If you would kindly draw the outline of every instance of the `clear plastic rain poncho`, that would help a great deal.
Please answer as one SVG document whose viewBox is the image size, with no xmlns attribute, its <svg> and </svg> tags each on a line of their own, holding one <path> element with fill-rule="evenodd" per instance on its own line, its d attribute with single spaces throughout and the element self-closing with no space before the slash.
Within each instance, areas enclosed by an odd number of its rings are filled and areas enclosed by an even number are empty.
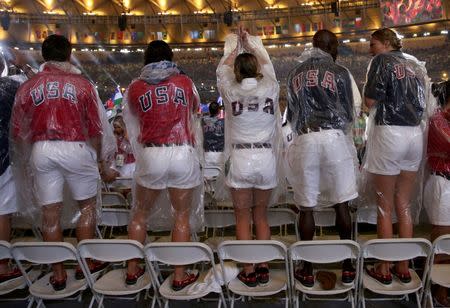
<svg viewBox="0 0 450 308">
<path fill-rule="evenodd" d="M 288 77 L 288 97 L 287 116 L 288 124 L 284 130 L 292 129 L 292 138 L 287 144 L 288 148 L 286 152 L 286 169 L 288 180 L 294 190 L 294 200 L 297 205 L 304 208 L 327 207 L 357 198 L 357 191 L 356 182 L 358 165 L 355 147 L 353 141 L 352 129 L 361 104 L 361 98 L 355 82 L 351 74 L 345 67 L 335 64 L 331 55 L 318 48 L 310 48 L 305 50 L 298 59 L 299 64 L 291 71 Z"/>
<path fill-rule="evenodd" d="M 450 101 L 450 81 L 433 84 L 433 93 L 438 101 L 438 107 L 430 118 L 429 122 L 427 146 L 427 160 L 428 172 L 425 172 L 425 178 L 426 182 L 424 190 L 424 206 L 428 215 L 429 222 L 433 225 L 446 226 L 450 226 L 450 211 L 449 207 L 450 203 L 450 113 L 449 109 Z"/>
<path fill-rule="evenodd" d="M 364 93 L 365 97 L 375 101 L 374 105 L 370 110 L 368 125 L 368 137 L 361 175 L 360 196 L 358 204 L 365 213 L 366 217 L 360 217 L 365 221 L 373 223 L 377 212 L 379 217 L 387 215 L 385 210 L 377 205 L 377 194 L 380 200 L 385 200 L 381 189 L 376 189 L 373 174 L 382 175 L 399 175 L 401 171 L 407 171 L 418 172 L 415 181 L 410 201 L 396 201 L 396 206 L 391 209 L 392 216 L 396 216 L 403 221 L 418 222 L 422 203 L 422 191 L 425 141 L 426 121 L 427 115 L 435 106 L 430 84 L 425 67 L 425 63 L 419 61 L 413 56 L 397 51 L 392 51 L 378 55 L 373 58 L 369 65 Z M 395 194 L 399 195 L 397 186 Z"/>
<path fill-rule="evenodd" d="M 85 200 L 97 195 L 97 214 L 88 214 L 92 219 L 91 223 L 95 224 L 96 218 L 100 213 L 100 180 L 97 161 L 110 161 L 116 151 L 116 143 L 104 109 L 94 86 L 86 79 L 81 76 L 81 72 L 69 62 L 46 62 L 40 68 L 40 72 L 21 86 L 17 94 L 13 110 L 11 124 L 11 153 L 14 175 L 18 188 L 19 212 L 26 217 L 35 225 L 41 227 L 41 206 L 63 202 L 61 224 L 65 229 L 74 227 L 80 216 L 79 208 L 75 200 Z M 101 157 L 97 157 L 96 148 L 100 148 Z"/>
<path fill-rule="evenodd" d="M 203 178 L 201 172 L 196 172 L 200 167 L 200 159 L 203 155 L 202 148 L 202 132 L 200 121 L 196 116 L 199 100 L 198 93 L 192 81 L 178 69 L 175 63 L 168 61 L 147 64 L 141 71 L 141 75 L 130 84 L 124 96 L 124 119 L 136 161 L 136 167 L 133 180 L 133 211 L 137 211 L 136 183 L 143 187 L 155 190 L 161 190 L 155 202 L 151 207 L 147 206 L 144 212 L 146 216 L 147 229 L 154 231 L 169 231 L 179 227 L 173 224 L 176 212 L 170 200 L 168 189 L 172 187 L 190 189 L 194 189 L 190 208 L 186 206 L 184 211 L 190 211 L 190 233 L 196 232 L 202 229 L 204 224 L 203 205 Z M 181 201 L 188 195 L 178 194 Z M 189 230 L 177 230 L 184 232 Z"/>
<path fill-rule="evenodd" d="M 279 86 L 271 60 L 259 37 L 248 35 L 248 41 L 251 51 L 245 51 L 237 34 L 231 34 L 226 37 L 224 50 L 224 54 L 217 69 L 217 85 L 225 107 L 225 132 L 224 167 L 222 176 L 218 180 L 216 198 L 224 200 L 231 200 L 227 186 L 239 188 L 257 187 L 261 189 L 273 189 L 269 205 L 275 205 L 286 188 L 286 184 L 281 156 L 282 150 L 281 119 L 278 101 L 279 97 Z M 224 63 L 229 55 L 237 49 L 237 54 L 245 52 L 255 53 L 263 77 L 261 79 L 247 78 L 238 83 L 235 76 L 233 67 Z M 258 187 L 265 173 L 270 173 L 276 169 L 273 186 L 265 188 Z M 270 149 L 272 158 L 265 161 L 257 155 L 266 155 L 260 153 L 259 149 Z M 244 184 L 230 179 L 238 174 L 247 180 Z M 249 184 L 252 181 L 254 185 Z"/>
</svg>

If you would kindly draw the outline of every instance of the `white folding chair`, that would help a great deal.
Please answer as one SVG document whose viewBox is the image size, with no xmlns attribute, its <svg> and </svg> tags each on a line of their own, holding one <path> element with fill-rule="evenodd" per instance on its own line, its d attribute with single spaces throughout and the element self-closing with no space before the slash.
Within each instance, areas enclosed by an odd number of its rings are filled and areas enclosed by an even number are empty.
<svg viewBox="0 0 450 308">
<path fill-rule="evenodd" d="M 431 285 L 436 284 L 446 288 L 450 288 L 450 264 L 433 264 L 435 259 L 436 255 L 441 254 L 450 255 L 450 235 L 444 235 L 439 237 L 434 241 L 432 249 L 432 253 L 429 262 L 429 274 L 427 277 L 425 287 L 425 292 L 423 298 L 423 303 L 426 307 L 426 301 L 429 300 L 430 306 L 432 308 L 434 307 L 433 302 L 431 291 Z"/>
<path fill-rule="evenodd" d="M 348 300 L 354 308 L 355 307 L 358 287 L 358 278 L 359 274 L 358 269 L 354 282 L 350 285 L 344 285 L 342 282 L 342 269 L 326 269 L 326 271 L 335 273 L 337 278 L 335 287 L 330 290 L 324 290 L 317 280 L 312 288 L 306 288 L 298 281 L 294 277 L 295 266 L 294 262 L 305 261 L 318 264 L 329 264 L 343 261 L 347 259 L 352 259 L 356 261 L 356 268 L 359 269 L 359 259 L 360 247 L 356 242 L 349 240 L 323 240 L 321 241 L 305 241 L 294 243 L 289 249 L 290 274 L 292 285 L 292 293 L 294 297 L 295 307 L 299 308 L 299 296 L 303 293 L 303 300 L 308 298 L 304 295 L 327 296 L 324 300 L 329 300 L 331 295 L 344 294 L 348 295 L 344 298 L 334 298 L 334 300 Z M 323 299 L 314 297 L 314 300 Z"/>
<path fill-rule="evenodd" d="M 212 278 L 217 284 L 221 280 L 215 264 L 212 250 L 206 244 L 194 242 L 155 242 L 146 245 L 144 249 L 147 263 L 151 271 L 155 284 L 159 290 L 159 294 L 165 299 L 165 307 L 167 308 L 169 304 L 169 299 L 174 300 L 189 300 L 201 298 L 207 295 L 212 291 L 209 287 L 211 283 L 204 279 L 208 277 L 206 272 L 201 272 L 197 281 L 190 285 L 179 291 L 174 291 L 171 287 L 173 279 L 173 273 L 161 283 L 159 277 L 157 266 L 157 262 L 163 263 L 169 265 L 187 265 L 202 262 L 207 262 L 211 264 Z M 213 292 L 219 292 L 218 308 L 220 308 L 222 304 L 227 307 L 224 295 L 221 288 Z M 155 306 L 155 299 L 152 302 L 152 308 Z"/>
<path fill-rule="evenodd" d="M 206 233 L 208 236 L 209 230 L 207 229 L 212 229 L 212 236 L 207 238 L 204 243 L 208 245 L 214 252 L 217 251 L 217 247 L 222 241 L 227 240 L 234 240 L 236 236 L 225 236 L 224 234 L 225 228 L 237 225 L 236 224 L 234 210 L 205 210 L 204 214 L 205 220 Z M 220 235 L 216 234 L 220 231 Z"/>
<path fill-rule="evenodd" d="M 298 232 L 298 216 L 295 212 L 290 209 L 286 208 L 269 208 L 267 217 L 268 219 L 268 223 L 270 227 L 280 227 L 280 234 L 272 234 L 271 239 L 279 241 L 285 244 L 287 247 L 296 242 L 300 240 Z M 287 230 L 289 225 L 293 225 L 295 230 L 295 234 L 289 235 Z"/>
<path fill-rule="evenodd" d="M 78 250 L 85 273 L 89 273 L 86 277 L 93 294 L 89 307 L 92 307 L 96 300 L 99 307 L 103 306 L 104 296 L 113 296 L 136 295 L 134 298 L 139 299 L 139 293 L 143 290 L 149 289 L 151 285 L 151 278 L 147 269 L 143 278 L 138 280 L 136 284 L 132 286 L 127 286 L 125 282 L 126 272 L 126 268 L 113 269 L 104 273 L 101 277 L 90 273 L 89 267 L 86 259 L 88 258 L 106 262 L 122 262 L 128 260 L 137 258 L 144 259 L 143 247 L 139 242 L 132 240 L 115 240 L 94 239 L 90 240 L 83 240 L 78 245 Z"/>
<path fill-rule="evenodd" d="M 116 192 L 106 192 L 102 191 L 101 195 L 102 201 L 102 207 L 114 207 L 125 208 L 129 208 L 129 205 L 127 201 L 124 196 L 120 193 Z"/>
<path fill-rule="evenodd" d="M 113 231 L 114 227 L 123 227 L 128 225 L 130 217 L 130 210 L 122 208 L 102 208 L 102 212 L 98 226 L 103 228 L 102 232 L 98 229 L 97 233 L 102 235 L 102 238 L 105 238 L 106 233 L 108 226 L 110 229 L 109 238 L 113 238 Z"/>
<path fill-rule="evenodd" d="M 25 288 L 27 285 L 26 279 L 22 276 L 0 284 L 0 296 L 8 294 L 16 290 Z M 0 260 L 5 259 L 13 259 L 11 252 L 11 246 L 8 242 L 4 241 L 0 241 Z M 34 270 L 28 273 L 31 280 L 34 281 L 37 277 L 39 275 L 39 271 Z M 24 300 L 28 298 L 28 296 L 24 298 L 17 298 L 17 300 Z M 7 300 L 16 300 L 16 298 L 8 298 Z M 0 298 L 0 301 L 6 300 L 3 298 Z"/>
<path fill-rule="evenodd" d="M 229 260 L 242 263 L 250 263 L 255 264 L 269 262 L 273 260 L 283 260 L 285 264 L 285 269 L 270 269 L 270 278 L 268 283 L 264 286 L 260 285 L 253 287 L 249 287 L 245 285 L 236 277 L 227 284 L 228 297 L 230 298 L 232 308 L 234 307 L 235 298 L 235 294 L 243 296 L 256 297 L 261 297 L 270 296 L 285 291 L 285 307 L 288 307 L 290 300 L 289 276 L 287 252 L 286 246 L 281 242 L 273 240 L 255 240 L 251 241 L 245 240 L 235 240 L 233 241 L 224 241 L 218 247 L 218 254 L 222 268 L 222 273 L 225 273 L 224 261 Z"/>
<path fill-rule="evenodd" d="M 428 240 L 419 238 L 398 238 L 394 239 L 380 239 L 370 240 L 365 243 L 362 248 L 360 264 L 360 286 L 358 298 L 364 308 L 366 299 L 364 291 L 366 289 L 377 294 L 392 296 L 402 296 L 401 298 L 409 299 L 408 295 L 414 293 L 419 307 L 421 307 L 421 294 L 423 291 L 425 280 L 428 270 L 428 263 L 431 252 L 431 244 Z M 410 283 L 404 284 L 397 280 L 395 277 L 390 285 L 385 286 L 369 276 L 364 270 L 365 263 L 367 263 L 368 259 L 373 259 L 392 262 L 404 260 L 410 260 L 417 257 L 425 257 L 427 262 L 421 279 L 413 269 L 409 269 L 412 279 Z M 383 300 L 383 298 L 376 298 L 373 300 Z M 392 301 L 392 298 L 387 299 Z"/>
<path fill-rule="evenodd" d="M 12 231 L 11 238 L 11 243 L 17 242 L 36 241 L 42 241 L 42 235 L 38 227 L 32 224 L 31 218 L 29 219 L 23 216 L 18 213 L 14 213 L 16 214 L 11 215 L 11 227 Z M 28 236 L 24 236 L 18 235 L 18 229 L 23 230 L 31 230 L 33 234 L 33 237 Z"/>
<path fill-rule="evenodd" d="M 11 247 L 11 253 L 23 275 L 29 287 L 29 291 L 32 297 L 29 303 L 28 307 L 32 306 L 35 300 L 38 308 L 43 304 L 43 300 L 55 300 L 67 298 L 79 292 L 80 292 L 76 299 L 81 300 L 82 291 L 88 287 L 85 279 L 79 280 L 75 280 L 75 269 L 66 269 L 67 275 L 66 288 L 60 291 L 55 291 L 48 280 L 53 274 L 52 271 L 41 278 L 33 282 L 33 279 L 23 266 L 22 261 L 26 261 L 36 264 L 50 264 L 67 261 L 65 260 L 78 261 L 79 265 L 81 263 L 76 250 L 71 244 L 63 242 L 16 242 Z"/>
</svg>

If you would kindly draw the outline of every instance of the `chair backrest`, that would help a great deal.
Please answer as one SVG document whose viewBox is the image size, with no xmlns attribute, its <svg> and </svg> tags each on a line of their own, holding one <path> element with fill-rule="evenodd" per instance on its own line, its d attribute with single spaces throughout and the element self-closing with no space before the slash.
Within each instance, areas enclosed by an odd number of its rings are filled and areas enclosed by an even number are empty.
<svg viewBox="0 0 450 308">
<path fill-rule="evenodd" d="M 291 245 L 289 249 L 289 258 L 294 261 L 302 260 L 315 263 L 332 263 L 341 261 L 347 259 L 359 259 L 360 247 L 356 242 L 349 240 L 319 240 L 317 241 L 300 241 Z"/>
<path fill-rule="evenodd" d="M 206 210 L 204 211 L 205 223 L 205 227 L 212 228 L 223 228 L 231 226 L 233 226 L 236 224 L 235 215 L 233 210 Z"/>
<path fill-rule="evenodd" d="M 0 260 L 4 259 L 8 259 L 12 258 L 11 251 L 11 247 L 10 243 L 9 243 L 5 241 L 1 240 L 0 243 Z"/>
<path fill-rule="evenodd" d="M 11 253 L 16 261 L 26 261 L 38 264 L 48 264 L 62 262 L 68 260 L 79 260 L 75 247 L 69 243 L 65 242 L 15 242 L 11 247 Z"/>
<path fill-rule="evenodd" d="M 213 251 L 206 244 L 195 242 L 154 242 L 149 244 L 144 247 L 144 251 L 146 258 L 149 262 L 160 262 L 171 265 L 185 265 L 205 261 L 214 263 Z"/>
<path fill-rule="evenodd" d="M 335 226 L 336 214 L 334 209 L 332 208 L 325 208 L 327 209 L 315 210 L 314 209 L 313 214 L 315 222 L 316 227 L 328 227 Z"/>
<path fill-rule="evenodd" d="M 101 193 L 102 199 L 102 205 L 103 207 L 108 206 L 112 206 L 127 207 L 128 205 L 127 201 L 123 195 L 117 192 L 103 192 Z"/>
<path fill-rule="evenodd" d="M 143 245 L 137 241 L 124 239 L 90 239 L 79 242 L 78 249 L 79 254 L 82 259 L 89 258 L 107 262 L 117 262 L 137 258 L 144 258 L 143 249 Z"/>
<path fill-rule="evenodd" d="M 396 238 L 392 239 L 380 239 L 370 240 L 365 243 L 362 248 L 362 258 L 373 258 L 386 261 L 397 261 L 410 259 L 418 257 L 429 257 L 431 250 L 431 244 L 428 240 L 421 238 Z"/>
<path fill-rule="evenodd" d="M 207 180 L 212 180 L 216 178 L 220 175 L 221 170 L 220 167 L 207 165 L 203 167 L 204 177 Z"/>
<path fill-rule="evenodd" d="M 113 227 L 124 226 L 128 225 L 129 221 L 130 212 L 128 209 L 118 208 L 102 208 L 102 212 L 99 225 L 104 226 L 109 226 Z"/>
<path fill-rule="evenodd" d="M 433 242 L 433 254 L 445 254 L 450 255 L 450 235 L 443 235 L 439 237 Z"/>
<path fill-rule="evenodd" d="M 292 224 L 296 225 L 297 223 L 297 214 L 293 211 L 291 209 L 285 208 L 269 208 L 267 217 L 268 219 L 268 223 L 270 227 L 286 225 Z"/>
<path fill-rule="evenodd" d="M 225 241 L 219 244 L 217 252 L 221 260 L 232 260 L 245 263 L 259 263 L 268 262 L 272 260 L 287 260 L 287 248 L 283 243 L 273 240 L 234 240 L 232 241 Z"/>
</svg>

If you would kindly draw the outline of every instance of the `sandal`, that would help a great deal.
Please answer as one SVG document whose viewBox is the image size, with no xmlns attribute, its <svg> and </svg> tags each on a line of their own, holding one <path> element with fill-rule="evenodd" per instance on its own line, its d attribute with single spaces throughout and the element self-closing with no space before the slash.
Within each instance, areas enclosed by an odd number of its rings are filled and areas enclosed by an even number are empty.
<svg viewBox="0 0 450 308">
<path fill-rule="evenodd" d="M 0 275 L 0 283 L 8 282 L 8 281 L 21 277 L 22 275 L 21 271 L 16 267 L 15 268 L 8 272 Z"/>
<path fill-rule="evenodd" d="M 450 303 L 447 296 L 448 295 L 447 290 L 448 289 L 439 285 L 432 285 L 432 294 L 434 307 L 449 307 Z"/>
<path fill-rule="evenodd" d="M 311 288 L 314 286 L 314 277 L 312 273 L 308 273 L 304 268 L 302 269 L 298 269 L 295 271 L 294 276 L 304 287 Z"/>
<path fill-rule="evenodd" d="M 384 286 L 390 285 L 392 282 L 392 276 L 390 273 L 385 275 L 382 274 L 377 272 L 376 271 L 374 266 L 370 267 L 368 265 L 365 269 L 368 275 L 375 280 Z"/>
<path fill-rule="evenodd" d="M 238 275 L 237 278 L 248 287 L 256 287 L 257 285 L 257 277 L 256 272 L 252 272 L 248 274 L 247 275 L 243 269 Z"/>
<path fill-rule="evenodd" d="M 172 289 L 175 291 L 179 291 L 183 289 L 187 286 L 193 283 L 197 280 L 199 276 L 199 272 L 197 270 L 193 270 L 191 271 L 186 271 L 185 276 L 186 277 L 182 280 L 173 280 L 172 285 Z"/>
<path fill-rule="evenodd" d="M 91 274 L 94 274 L 106 268 L 109 264 L 110 263 L 94 260 L 90 260 L 92 261 L 88 261 L 88 264 Z M 81 280 L 85 278 L 84 274 L 79 264 L 76 268 L 75 273 L 75 279 L 77 280 Z"/>
<path fill-rule="evenodd" d="M 356 276 L 356 272 L 355 268 L 352 267 L 354 266 L 345 266 L 342 270 L 342 283 L 345 285 L 349 285 L 353 284 L 354 280 Z"/>
<path fill-rule="evenodd" d="M 140 278 L 143 277 L 144 273 L 145 273 L 145 269 L 139 267 L 138 271 L 136 273 L 132 274 L 127 273 L 126 275 L 126 279 L 125 281 L 126 285 L 130 286 L 135 285 Z"/>
<path fill-rule="evenodd" d="M 393 270 L 390 271 L 393 273 L 393 274 L 401 283 L 406 284 L 410 283 L 412 279 L 409 271 L 409 269 L 407 273 L 400 273 L 396 271 L 395 266 Z"/>
<path fill-rule="evenodd" d="M 255 269 L 256 277 L 258 283 L 262 285 L 264 285 L 268 283 L 269 281 L 269 271 L 268 267 L 257 266 Z"/>
<path fill-rule="evenodd" d="M 55 291 L 60 291 L 66 288 L 67 275 L 68 274 L 64 273 L 64 278 L 60 279 L 62 280 L 57 280 L 53 275 L 49 277 L 49 282 L 52 286 Z"/>
</svg>

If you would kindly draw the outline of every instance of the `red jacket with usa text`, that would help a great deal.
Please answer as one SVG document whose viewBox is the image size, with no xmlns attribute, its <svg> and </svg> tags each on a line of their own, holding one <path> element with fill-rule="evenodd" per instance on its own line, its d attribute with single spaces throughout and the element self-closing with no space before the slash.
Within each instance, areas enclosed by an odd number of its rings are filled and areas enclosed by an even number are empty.
<svg viewBox="0 0 450 308">
<path fill-rule="evenodd" d="M 42 71 L 37 74 L 21 86 L 17 93 L 12 115 L 12 137 L 17 140 L 27 141 L 31 143 L 48 140 L 75 141 L 85 141 L 90 138 L 100 136 L 102 132 L 102 125 L 99 117 L 98 96 L 94 86 L 85 78 L 80 75 L 80 71 L 67 62 L 48 62 L 43 65 Z"/>
</svg>

